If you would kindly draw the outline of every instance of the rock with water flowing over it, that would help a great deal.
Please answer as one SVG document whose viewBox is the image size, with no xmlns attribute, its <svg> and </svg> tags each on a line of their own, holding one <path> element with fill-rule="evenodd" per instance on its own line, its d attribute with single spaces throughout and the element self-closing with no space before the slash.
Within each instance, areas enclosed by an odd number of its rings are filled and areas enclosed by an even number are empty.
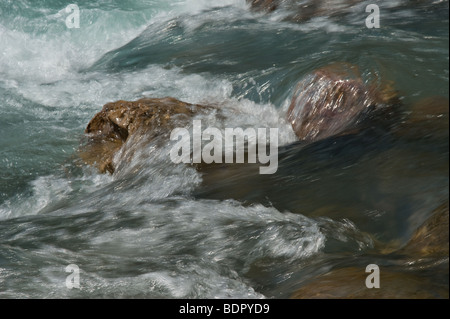
<svg viewBox="0 0 450 319">
<path fill-rule="evenodd" d="M 247 0 L 247 1 L 251 6 L 254 10 L 268 11 L 268 12 L 276 10 L 278 6 L 279 6 L 281 1 L 279 0 Z"/>
<path fill-rule="evenodd" d="M 287 20 L 299 23 L 304 22 L 316 17 L 320 17 L 324 16 L 329 17 L 342 15 L 343 13 L 350 12 L 351 7 L 361 2 L 360 0 L 328 1 L 330 0 L 309 0 L 305 1 L 285 0 L 247 0 L 253 10 L 265 12 L 272 12 L 282 8 L 290 13 L 284 18 Z"/>
<path fill-rule="evenodd" d="M 437 287 L 428 281 L 425 277 L 412 273 L 388 270 L 381 268 L 380 273 L 380 288 L 367 288 L 365 283 L 369 273 L 365 273 L 365 268 L 349 267 L 331 271 L 326 274 L 319 276 L 295 292 L 291 297 L 294 299 L 423 299 L 448 298 L 448 289 L 439 286 Z"/>
<path fill-rule="evenodd" d="M 160 135 L 167 134 L 177 125 L 186 126 L 193 116 L 199 112 L 203 112 L 213 108 L 208 106 L 190 104 L 171 98 L 148 98 L 135 101 L 119 101 L 106 104 L 100 112 L 95 115 L 89 123 L 85 131 L 89 139 L 80 152 L 80 156 L 86 164 L 96 166 L 103 173 L 107 171 L 113 173 L 115 169 L 113 162 L 113 158 L 123 145 L 131 136 L 144 135 L 148 138 L 151 139 Z"/>
<path fill-rule="evenodd" d="M 405 247 L 388 255 L 396 259 L 395 265 L 385 266 L 380 266 L 380 288 L 367 288 L 365 284 L 368 274 L 364 268 L 349 267 L 333 270 L 314 279 L 306 284 L 295 292 L 291 297 L 300 299 L 321 298 L 355 298 L 360 299 L 371 298 L 409 298 L 431 299 L 438 298 L 449 298 L 448 287 L 445 283 L 440 282 L 440 278 L 448 274 L 449 240 L 449 203 L 447 202 L 434 210 L 430 218 L 421 226 L 415 232 Z M 431 275 L 426 275 L 426 272 L 434 274 L 436 278 Z M 406 256 L 403 260 L 395 257 Z"/>
<path fill-rule="evenodd" d="M 378 4 L 375 2 L 371 3 L 360 0 L 301 0 L 246 0 L 252 10 L 259 12 L 271 13 L 275 11 L 282 13 L 283 20 L 296 23 L 302 23 L 310 21 L 315 18 L 323 18 L 321 17 L 331 18 L 338 22 L 346 17 L 351 17 L 351 15 L 357 13 L 361 14 L 362 21 L 370 14 L 366 9 L 369 4 Z M 416 0 L 404 1 L 411 7 L 419 8 L 423 6 L 425 10 L 429 10 L 433 6 L 439 6 L 448 1 Z"/>
<path fill-rule="evenodd" d="M 393 118 L 394 106 L 397 102 L 395 91 L 388 85 L 380 89 L 374 85 L 364 83 L 356 66 L 345 64 L 337 64 L 319 69 L 309 74 L 300 81 L 295 90 L 287 115 L 287 119 L 291 124 L 296 134 L 301 141 L 314 142 L 331 136 L 342 135 L 361 128 L 375 120 Z"/>
<path fill-rule="evenodd" d="M 335 135 L 346 134 L 362 127 L 373 117 L 382 117 L 391 110 L 391 102 L 396 96 L 387 89 L 379 90 L 364 84 L 355 66 L 341 63 L 320 69 L 306 76 L 298 85 L 287 114 L 287 118 L 300 140 L 308 142 L 314 142 Z M 89 140 L 80 153 L 81 157 L 86 164 L 97 166 L 101 172 L 114 172 L 113 158 L 131 136 L 139 135 L 145 135 L 148 140 L 162 134 L 167 134 L 175 127 L 174 123 L 182 127 L 187 126 L 194 116 L 200 112 L 210 112 L 217 107 L 190 104 L 171 98 L 155 99 L 148 98 L 135 101 L 119 101 L 107 104 L 103 107 L 102 111 L 95 115 L 86 128 Z"/>
<path fill-rule="evenodd" d="M 414 140 L 426 138 L 442 138 L 448 140 L 449 132 L 449 99 L 442 96 L 432 96 L 420 100 L 412 105 L 407 111 L 408 112 L 401 124 L 396 128 L 395 132 L 398 136 Z"/>
<path fill-rule="evenodd" d="M 398 252 L 413 256 L 433 256 L 438 257 L 442 256 L 447 257 L 449 256 L 449 203 L 447 202 L 436 209 L 428 220 L 421 226 L 417 229 L 408 243 L 404 248 Z"/>
</svg>

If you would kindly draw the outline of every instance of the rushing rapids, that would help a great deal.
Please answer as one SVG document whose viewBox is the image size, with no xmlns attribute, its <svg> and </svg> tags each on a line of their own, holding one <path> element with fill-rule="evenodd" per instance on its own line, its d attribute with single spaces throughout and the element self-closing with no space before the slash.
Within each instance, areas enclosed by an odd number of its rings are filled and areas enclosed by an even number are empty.
<svg viewBox="0 0 450 319">
<path fill-rule="evenodd" d="M 366 27 L 368 1 L 289 1 L 204 0 L 79 2 L 79 29 L 67 21 L 71 15 L 60 1 L 0 1 L 0 153 L 0 298 L 448 298 L 448 1 L 406 0 L 379 3 L 381 28 Z M 173 128 L 193 129 L 194 120 L 223 134 L 227 128 L 241 128 L 243 132 L 273 129 L 278 130 L 278 166 L 275 174 L 259 174 L 259 163 L 174 163 L 169 157 L 175 141 L 169 139 Z M 379 266 L 381 288 L 367 289 L 368 265 Z M 79 287 L 67 287 L 68 269 L 79 269 Z M 245 155 L 253 147 L 245 144 Z"/>
</svg>

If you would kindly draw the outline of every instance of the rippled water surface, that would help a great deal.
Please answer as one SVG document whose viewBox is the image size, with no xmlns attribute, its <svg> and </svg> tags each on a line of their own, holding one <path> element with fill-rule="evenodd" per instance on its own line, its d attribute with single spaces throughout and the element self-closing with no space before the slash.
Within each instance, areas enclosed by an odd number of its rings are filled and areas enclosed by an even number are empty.
<svg viewBox="0 0 450 319">
<path fill-rule="evenodd" d="M 398 266 L 400 261 L 381 252 L 385 249 L 401 247 L 440 204 L 448 202 L 448 121 L 415 127 L 413 134 L 394 131 L 365 132 L 302 145 L 284 118 L 297 82 L 308 73 L 336 61 L 358 65 L 365 80 L 378 79 L 395 84 L 406 116 L 413 111 L 413 106 L 422 99 L 437 96 L 448 101 L 448 1 L 381 1 L 381 29 L 367 29 L 365 8 L 369 1 L 362 1 L 338 16 L 325 13 L 299 23 L 288 19 L 289 7 L 268 14 L 253 11 L 244 0 L 177 0 L 79 1 L 80 29 L 66 28 L 66 1 L 1 1 L 0 11 L 0 297 L 100 298 L 104 297 L 193 298 L 287 298 L 305 282 L 336 267 L 361 267 L 374 263 L 390 267 Z M 279 129 L 280 161 L 276 175 L 260 175 L 252 168 L 231 165 L 227 170 L 213 168 L 200 172 L 189 166 L 173 164 L 168 158 L 169 144 L 143 146 L 131 162 L 111 175 L 100 175 L 93 168 L 78 164 L 77 153 L 88 121 L 109 101 L 171 96 L 187 102 L 220 105 L 226 117 L 223 123 L 213 115 L 202 118 L 207 125 L 223 127 L 275 127 Z M 67 289 L 65 266 L 76 263 L 80 269 L 81 289 Z M 448 288 L 448 255 L 444 270 L 421 274 L 426 281 Z"/>
</svg>

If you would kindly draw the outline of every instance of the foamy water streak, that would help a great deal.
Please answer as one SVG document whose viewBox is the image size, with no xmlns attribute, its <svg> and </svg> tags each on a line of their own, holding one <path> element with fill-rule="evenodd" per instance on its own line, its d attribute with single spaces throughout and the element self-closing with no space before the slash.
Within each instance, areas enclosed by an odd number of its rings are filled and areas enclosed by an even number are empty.
<svg viewBox="0 0 450 319">
<path fill-rule="evenodd" d="M 116 203 L 102 197 L 99 203 L 90 202 L 90 210 L 97 206 L 102 212 L 93 213 L 85 212 L 70 216 L 72 209 L 63 209 L 59 214 L 66 216 L 71 225 L 71 235 L 57 224 L 44 231 L 34 227 L 34 220 L 26 221 L 16 230 L 7 230 L 5 234 L 14 232 L 14 246 L 24 246 L 33 241 L 39 244 L 40 249 L 30 251 L 26 255 L 38 264 L 45 260 L 47 265 L 40 268 L 40 275 L 37 281 L 30 282 L 24 285 L 33 291 L 29 296 L 54 297 L 70 297 L 87 294 L 91 297 L 128 297 L 219 298 L 262 298 L 242 276 L 251 273 L 253 265 L 263 260 L 280 260 L 298 262 L 312 257 L 325 247 L 327 238 L 320 228 L 329 223 L 328 228 L 337 229 L 348 226 L 330 221 L 316 222 L 303 216 L 284 213 L 258 205 L 245 208 L 236 202 L 195 201 L 184 199 L 177 203 L 145 204 L 130 200 L 121 210 L 117 210 Z M 82 280 L 80 291 L 69 291 L 62 285 L 64 276 L 61 272 L 68 260 L 75 261 L 80 265 Z M 351 241 L 346 232 L 335 234 L 327 231 L 328 240 Z M 65 248 L 68 241 L 74 241 L 86 249 L 79 251 Z M 2 274 L 3 280 L 11 284 L 20 282 L 7 272 Z M 52 224 L 56 217 L 50 215 L 41 222 Z M 2 297 L 16 297 L 21 295 L 12 293 L 2 293 Z M 11 247 L 6 253 L 17 254 Z M 97 199 L 93 196 L 84 198 L 88 201 Z M 122 196 L 137 197 L 125 192 Z M 369 240 L 361 245 L 371 245 Z M 59 238 L 51 244 L 51 238 Z M 91 227 L 84 226 L 87 221 Z"/>
</svg>

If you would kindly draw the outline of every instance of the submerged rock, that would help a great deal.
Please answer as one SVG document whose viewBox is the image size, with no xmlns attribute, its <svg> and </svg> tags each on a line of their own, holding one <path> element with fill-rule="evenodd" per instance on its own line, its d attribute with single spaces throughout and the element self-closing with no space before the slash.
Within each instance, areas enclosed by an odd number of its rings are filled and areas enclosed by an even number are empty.
<svg viewBox="0 0 450 319">
<path fill-rule="evenodd" d="M 449 102 L 448 98 L 440 96 L 432 96 L 423 99 L 413 104 L 406 115 L 402 124 L 396 128 L 395 133 L 399 136 L 414 140 L 426 138 L 441 138 L 448 139 L 449 133 Z"/>
<path fill-rule="evenodd" d="M 421 226 L 417 229 L 408 243 L 404 248 L 398 252 L 413 256 L 430 257 L 430 256 L 437 257 L 449 257 L 449 203 L 447 202 L 436 209 L 428 220 Z"/>
<path fill-rule="evenodd" d="M 85 131 L 88 136 L 88 141 L 80 153 L 80 156 L 85 163 L 89 165 L 94 165 L 103 173 L 107 171 L 113 173 L 115 169 L 113 162 L 113 158 L 115 154 L 131 136 L 139 134 L 144 135 L 150 139 L 162 134 L 167 134 L 177 125 L 186 126 L 195 114 L 210 109 L 214 107 L 186 103 L 172 98 L 147 98 L 131 102 L 122 100 L 106 104 L 100 112 L 95 115 L 89 123 Z"/>
<path fill-rule="evenodd" d="M 301 23 L 310 21 L 311 19 L 323 17 L 330 18 L 339 22 L 344 18 L 351 17 L 351 15 L 356 13 L 360 16 L 357 18 L 363 20 L 370 14 L 366 11 L 367 5 L 372 3 L 360 0 L 246 0 L 252 10 L 260 12 L 271 13 L 275 11 L 283 12 L 283 20 L 296 23 Z M 405 0 L 394 4 L 398 7 L 405 7 L 408 11 L 412 8 L 417 9 L 434 10 L 435 7 L 438 10 L 448 10 L 448 0 L 443 1 L 423 0 Z M 391 8 L 384 7 L 380 4 L 381 10 Z M 375 2 L 372 4 L 378 4 Z"/>
<path fill-rule="evenodd" d="M 247 0 L 247 1 L 251 6 L 253 9 L 258 10 L 270 12 L 276 10 L 279 5 L 280 5 L 281 1 L 282 0 Z"/>
<path fill-rule="evenodd" d="M 340 1 L 320 0 L 294 1 L 296 0 L 247 0 L 253 10 L 267 12 L 271 12 L 283 8 L 287 10 L 290 14 L 286 18 L 286 20 L 300 23 L 301 22 L 307 21 L 313 18 L 323 16 L 335 16 L 340 15 L 348 11 L 352 6 L 361 2 L 361 0 L 344 0 Z"/>
<path fill-rule="evenodd" d="M 365 285 L 365 281 L 368 275 L 363 268 L 349 267 L 333 270 L 314 279 L 302 287 L 293 294 L 292 298 L 306 299 L 315 298 L 355 298 L 359 299 L 374 298 L 409 298 L 418 298 L 422 299 L 435 298 L 449 298 L 448 283 L 440 282 L 439 278 L 448 274 L 449 240 L 449 206 L 448 202 L 437 208 L 426 222 L 418 228 L 406 246 L 399 250 L 388 255 L 394 260 L 393 265 L 380 268 L 380 279 L 381 285 L 380 289 L 368 289 Z M 406 255 L 406 259 L 401 258 Z"/>
<path fill-rule="evenodd" d="M 380 288 L 376 288 L 370 289 L 366 287 L 365 282 L 368 275 L 363 268 L 349 267 L 331 271 L 318 277 L 295 292 L 291 297 L 295 299 L 323 299 L 327 298 L 340 299 L 423 299 L 448 298 L 448 289 L 441 287 L 435 287 L 424 278 L 415 274 L 381 269 L 380 272 Z"/>
<path fill-rule="evenodd" d="M 373 85 L 366 85 L 360 76 L 357 67 L 349 64 L 336 64 L 315 71 L 307 76 L 297 85 L 287 114 L 287 118 L 300 140 L 308 142 L 314 142 L 335 135 L 342 135 L 361 128 L 373 119 L 392 117 L 393 107 L 397 102 L 394 90 L 388 87 L 379 89 Z"/>
</svg>

